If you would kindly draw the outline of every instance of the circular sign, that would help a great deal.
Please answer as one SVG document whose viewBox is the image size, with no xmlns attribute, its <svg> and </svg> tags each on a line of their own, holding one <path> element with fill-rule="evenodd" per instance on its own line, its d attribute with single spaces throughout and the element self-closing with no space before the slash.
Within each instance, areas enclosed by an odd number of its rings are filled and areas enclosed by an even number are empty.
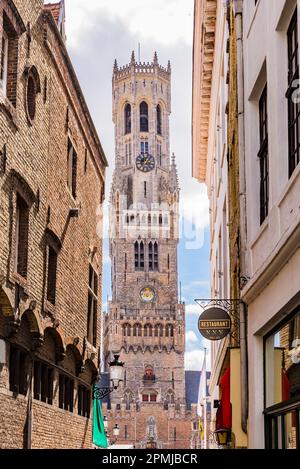
<svg viewBox="0 0 300 469">
<path fill-rule="evenodd" d="M 140 297 L 143 302 L 148 303 L 152 302 L 155 298 L 155 292 L 153 288 L 149 286 L 145 286 L 147 287 L 142 288 L 140 292 Z"/>
<path fill-rule="evenodd" d="M 210 307 L 205 310 L 199 318 L 198 323 L 198 327 L 200 332 L 202 336 L 209 340 L 214 341 L 221 340 L 229 334 L 231 330 L 231 320 L 226 310 L 218 307 Z"/>
</svg>

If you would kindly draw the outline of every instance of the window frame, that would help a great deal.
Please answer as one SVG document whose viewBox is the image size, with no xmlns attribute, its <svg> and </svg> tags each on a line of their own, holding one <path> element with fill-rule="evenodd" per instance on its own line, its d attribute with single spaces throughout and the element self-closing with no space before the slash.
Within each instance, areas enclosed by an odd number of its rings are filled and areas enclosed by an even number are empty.
<svg viewBox="0 0 300 469">
<path fill-rule="evenodd" d="M 91 263 L 89 263 L 88 276 L 89 274 L 88 283 L 88 301 L 87 324 L 87 339 L 95 348 L 97 344 L 97 336 L 98 314 L 98 305 L 99 297 L 98 299 L 99 289 L 99 273 L 96 271 Z M 97 280 L 95 284 L 95 279 Z"/>
<path fill-rule="evenodd" d="M 269 181 L 269 157 L 268 134 L 268 88 L 266 84 L 261 94 L 259 101 L 259 124 L 260 144 L 260 148 L 258 154 L 260 165 L 260 224 L 262 225 L 264 221 L 268 216 L 269 212 L 269 190 L 270 186 Z"/>
<path fill-rule="evenodd" d="M 29 247 L 29 238 L 30 216 L 30 206 L 25 198 L 18 192 L 16 192 L 16 214 L 15 237 L 15 264 L 14 268 L 16 273 L 22 277 L 22 278 L 27 279 L 28 271 Z"/>
<path fill-rule="evenodd" d="M 78 155 L 76 149 L 70 136 L 68 136 L 68 143 L 67 166 L 67 186 L 71 195 L 75 200 L 77 196 L 77 181 L 78 159 Z"/>
<path fill-rule="evenodd" d="M 4 97 L 8 96 L 7 95 L 8 70 L 8 62 L 9 42 L 9 38 L 4 28 L 3 28 L 2 32 L 1 45 L 0 69 L 0 90 Z"/>
<path fill-rule="evenodd" d="M 289 25 L 287 32 L 287 45 L 288 67 L 288 88 L 286 93 L 286 97 L 288 101 L 288 176 L 290 179 L 300 161 L 300 134 L 299 130 L 300 122 L 300 103 L 296 103 L 292 102 L 294 91 L 298 89 L 292 85 L 298 80 L 299 82 L 299 48 L 298 25 L 298 8 L 296 7 Z M 297 144 L 294 143 L 297 136 Z M 293 42 L 296 38 L 296 44 Z"/>
</svg>

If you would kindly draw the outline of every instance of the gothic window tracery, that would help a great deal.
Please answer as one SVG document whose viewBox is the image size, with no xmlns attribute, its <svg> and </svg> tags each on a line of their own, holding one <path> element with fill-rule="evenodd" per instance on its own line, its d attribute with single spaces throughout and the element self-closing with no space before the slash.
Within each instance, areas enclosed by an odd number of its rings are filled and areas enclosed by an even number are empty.
<svg viewBox="0 0 300 469">
<path fill-rule="evenodd" d="M 149 265 L 149 271 L 154 271 L 158 270 L 158 245 L 156 241 L 154 242 L 150 241 L 149 245 L 148 245 Z"/>
<path fill-rule="evenodd" d="M 137 240 L 134 245 L 134 249 L 135 265 L 135 270 L 144 270 L 144 245 L 143 241 L 138 242 Z"/>
<path fill-rule="evenodd" d="M 159 104 L 158 104 L 156 109 L 157 125 L 157 132 L 160 136 L 162 133 L 162 117 L 161 108 Z"/>
<path fill-rule="evenodd" d="M 172 324 L 167 324 L 166 327 L 166 337 L 173 337 L 174 335 L 174 328 Z"/>
</svg>

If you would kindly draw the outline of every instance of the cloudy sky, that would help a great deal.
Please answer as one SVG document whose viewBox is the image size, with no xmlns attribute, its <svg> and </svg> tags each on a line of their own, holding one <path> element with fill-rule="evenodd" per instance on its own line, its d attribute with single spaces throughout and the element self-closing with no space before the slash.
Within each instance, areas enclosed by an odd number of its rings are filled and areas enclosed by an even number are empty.
<svg viewBox="0 0 300 469">
<path fill-rule="evenodd" d="M 111 117 L 111 82 L 113 61 L 117 57 L 118 65 L 124 65 L 130 61 L 131 51 L 134 49 L 138 58 L 138 44 L 141 43 L 141 61 L 152 61 L 155 49 L 158 54 L 159 62 L 164 66 L 170 59 L 172 68 L 172 113 L 170 122 L 171 134 L 171 151 L 176 155 L 181 191 L 182 236 L 179 248 L 179 277 L 182 287 L 182 298 L 187 304 L 186 336 L 187 340 L 186 369 L 201 369 L 203 353 L 199 348 L 202 341 L 196 325 L 200 310 L 193 299 L 209 297 L 209 259 L 208 204 L 206 194 L 206 188 L 191 177 L 191 99 L 192 65 L 193 0 L 102 0 L 66 0 L 66 18 L 67 46 L 93 118 L 109 163 L 106 192 L 108 197 L 112 172 L 114 167 L 114 130 Z M 108 252 L 108 243 L 105 239 L 103 309 L 106 308 L 106 299 L 110 294 L 110 268 Z"/>
</svg>

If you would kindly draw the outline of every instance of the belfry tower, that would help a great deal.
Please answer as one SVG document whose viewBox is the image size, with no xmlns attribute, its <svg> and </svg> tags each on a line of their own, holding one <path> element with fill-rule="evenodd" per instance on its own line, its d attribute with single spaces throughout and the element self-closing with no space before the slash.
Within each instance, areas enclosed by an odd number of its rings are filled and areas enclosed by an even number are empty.
<svg viewBox="0 0 300 469">
<path fill-rule="evenodd" d="M 118 412 L 123 411 L 131 416 L 123 429 L 120 421 L 121 438 L 145 448 L 149 442 L 157 447 L 168 447 L 169 436 L 162 431 L 162 417 L 167 421 L 170 409 L 185 410 L 185 374 L 184 370 L 185 330 L 184 304 L 178 302 L 178 275 L 177 264 L 179 188 L 174 155 L 170 158 L 169 119 L 171 111 L 171 63 L 165 68 L 159 65 L 156 52 L 152 63 L 136 63 L 133 52 L 129 65 L 119 68 L 115 60 L 113 72 L 113 121 L 115 125 L 115 168 L 112 185 L 110 204 L 110 253 L 112 269 L 112 298 L 106 322 L 105 344 L 106 362 L 112 357 L 112 353 L 119 353 L 121 360 L 125 362 L 125 377 L 123 385 L 111 395 L 112 420 L 118 424 Z"/>
</svg>

